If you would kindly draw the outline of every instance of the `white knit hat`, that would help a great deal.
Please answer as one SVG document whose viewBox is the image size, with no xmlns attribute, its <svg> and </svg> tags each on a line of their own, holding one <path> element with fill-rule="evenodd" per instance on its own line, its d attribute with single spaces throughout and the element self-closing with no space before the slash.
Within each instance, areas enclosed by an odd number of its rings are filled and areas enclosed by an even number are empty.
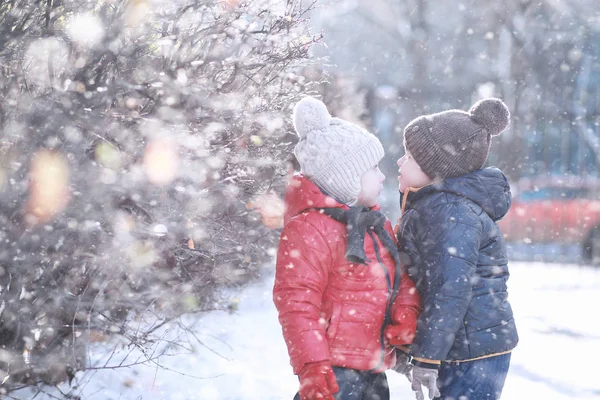
<svg viewBox="0 0 600 400">
<path fill-rule="evenodd" d="M 344 204 L 351 204 L 356 200 L 361 190 L 361 178 L 364 173 L 378 164 L 384 156 L 384 150 L 379 140 L 372 134 L 356 125 L 338 118 L 331 117 L 324 103 L 312 97 L 305 97 L 296 104 L 293 113 L 293 121 L 296 132 L 300 140 L 293 151 L 301 167 L 302 174 L 312 181 L 329 195 Z"/>
</svg>

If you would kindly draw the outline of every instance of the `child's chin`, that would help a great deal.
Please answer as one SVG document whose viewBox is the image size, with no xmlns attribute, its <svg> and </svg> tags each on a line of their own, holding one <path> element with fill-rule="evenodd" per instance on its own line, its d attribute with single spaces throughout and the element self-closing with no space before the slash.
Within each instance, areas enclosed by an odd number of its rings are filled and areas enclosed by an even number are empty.
<svg viewBox="0 0 600 400">
<path fill-rule="evenodd" d="M 373 207 L 378 204 L 378 198 L 375 199 L 371 201 L 367 202 L 367 204 L 365 204 L 365 206 L 371 208 L 369 207 Z"/>
</svg>

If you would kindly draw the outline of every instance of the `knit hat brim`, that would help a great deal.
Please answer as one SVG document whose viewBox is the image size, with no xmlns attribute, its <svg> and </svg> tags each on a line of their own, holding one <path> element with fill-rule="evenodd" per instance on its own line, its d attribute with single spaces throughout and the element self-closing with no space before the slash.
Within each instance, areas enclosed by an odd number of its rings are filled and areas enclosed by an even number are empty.
<svg viewBox="0 0 600 400">
<path fill-rule="evenodd" d="M 444 143 L 435 137 L 435 116 L 422 116 L 412 121 L 404 131 L 404 148 L 411 153 L 423 172 L 433 179 L 443 179 L 462 175 L 482 167 L 486 161 L 489 150 L 490 140 L 480 126 L 470 126 L 463 138 L 457 138 L 453 141 Z M 451 123 L 444 127 L 444 132 L 449 135 L 458 128 L 466 129 L 462 126 L 456 127 Z M 481 151 L 471 152 L 466 150 L 481 147 Z M 468 117 L 464 111 L 453 110 L 453 112 L 463 113 Z"/>
</svg>

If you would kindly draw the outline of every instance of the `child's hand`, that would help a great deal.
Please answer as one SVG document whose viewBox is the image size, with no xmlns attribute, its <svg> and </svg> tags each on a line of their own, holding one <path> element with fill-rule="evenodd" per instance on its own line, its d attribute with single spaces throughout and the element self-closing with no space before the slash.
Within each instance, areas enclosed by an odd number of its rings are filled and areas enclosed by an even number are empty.
<svg viewBox="0 0 600 400">
<path fill-rule="evenodd" d="M 402 375 L 406 376 L 410 383 L 412 379 L 411 372 L 413 367 L 409 360 L 410 356 L 404 352 L 400 350 L 396 350 L 397 360 L 395 365 L 393 369 L 398 373 L 402 374 Z"/>
<path fill-rule="evenodd" d="M 329 362 L 318 362 L 314 363 L 308 364 L 300 374 L 300 388 L 299 392 L 301 400 L 335 400 L 333 394 L 339 392 L 339 387 L 337 383 L 336 377 Z"/>
<path fill-rule="evenodd" d="M 433 399 L 440 396 L 439 388 L 438 390 L 437 385 L 437 379 L 439 373 L 437 369 L 414 366 L 412 373 L 412 383 L 411 387 L 415 394 L 417 400 L 424 400 L 424 395 L 422 390 L 422 386 L 427 387 L 428 391 L 428 395 L 429 399 Z"/>
<path fill-rule="evenodd" d="M 260 214 L 262 222 L 267 228 L 274 229 L 278 229 L 283 227 L 284 203 L 282 199 L 277 196 L 273 191 L 256 197 L 246 204 L 247 209 L 256 211 Z"/>
</svg>

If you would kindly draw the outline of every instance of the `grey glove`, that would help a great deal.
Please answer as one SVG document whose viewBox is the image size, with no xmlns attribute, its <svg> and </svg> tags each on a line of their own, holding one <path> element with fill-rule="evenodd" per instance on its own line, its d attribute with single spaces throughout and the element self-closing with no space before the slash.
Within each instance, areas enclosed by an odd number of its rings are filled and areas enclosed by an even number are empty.
<svg viewBox="0 0 600 400">
<path fill-rule="evenodd" d="M 433 399 L 440 396 L 440 393 L 438 389 L 436 384 L 439 372 L 437 369 L 427 368 L 418 366 L 414 366 L 412 372 L 412 384 L 411 388 L 415 393 L 417 400 L 424 400 L 424 395 L 422 389 L 422 385 L 428 388 L 429 399 Z"/>
<path fill-rule="evenodd" d="M 410 356 L 404 352 L 400 350 L 396 350 L 397 361 L 393 369 L 396 372 L 406 376 L 410 383 L 412 381 L 411 372 L 413 368 L 412 364 L 410 362 Z"/>
</svg>

